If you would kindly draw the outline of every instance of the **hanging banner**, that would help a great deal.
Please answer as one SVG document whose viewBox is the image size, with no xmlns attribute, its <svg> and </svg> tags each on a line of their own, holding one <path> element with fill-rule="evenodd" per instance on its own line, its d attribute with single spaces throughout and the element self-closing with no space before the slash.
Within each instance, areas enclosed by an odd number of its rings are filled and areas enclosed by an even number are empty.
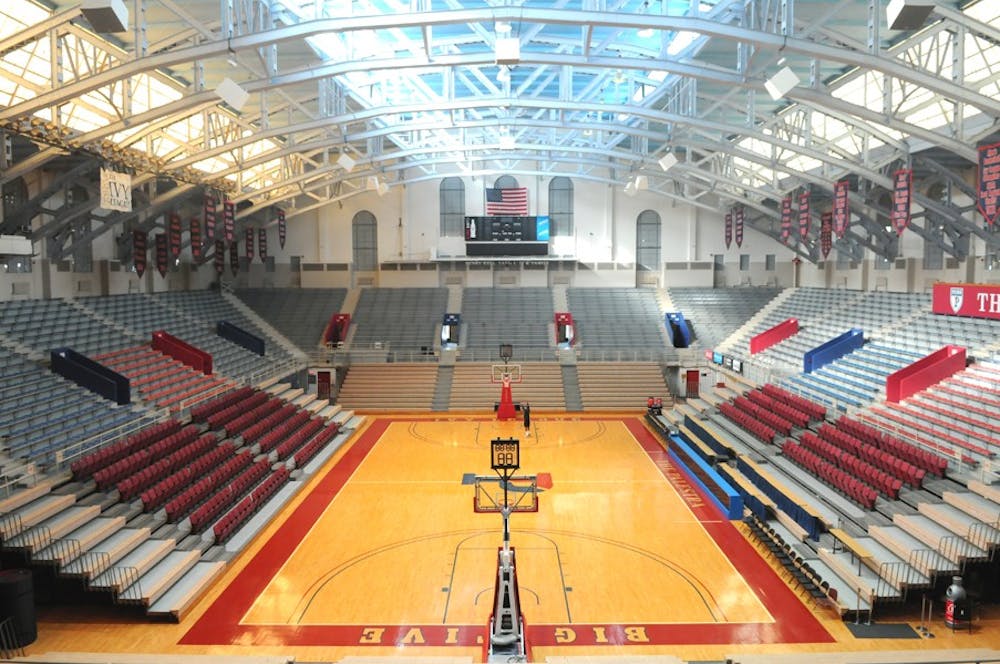
<svg viewBox="0 0 1000 664">
<path fill-rule="evenodd" d="M 260 257 L 262 261 L 266 261 L 267 257 L 267 234 L 265 228 L 259 228 L 258 231 L 258 248 Z"/>
<path fill-rule="evenodd" d="M 742 245 L 744 234 L 744 206 L 739 206 L 734 211 L 734 237 L 737 247 L 741 247 Z"/>
<path fill-rule="evenodd" d="M 286 235 L 286 224 L 285 211 L 279 208 L 277 211 L 279 246 L 283 249 L 285 245 Z"/>
<path fill-rule="evenodd" d="M 992 226 L 1000 213 L 1000 142 L 989 145 L 978 147 L 979 167 L 978 173 L 979 183 L 978 208 L 988 225 Z"/>
<path fill-rule="evenodd" d="M 203 213 L 205 225 L 205 234 L 208 241 L 214 241 L 216 238 L 216 200 L 213 194 L 209 194 L 205 196 Z"/>
<path fill-rule="evenodd" d="M 808 238 L 810 223 L 810 195 L 807 190 L 799 194 L 799 206 L 798 210 L 799 214 L 798 220 L 799 226 L 799 237 L 804 241 Z"/>
<path fill-rule="evenodd" d="M 235 206 L 232 201 L 226 200 L 223 205 L 224 238 L 227 243 L 232 243 L 235 238 Z"/>
<path fill-rule="evenodd" d="M 189 231 L 189 239 L 192 257 L 194 260 L 199 261 L 202 257 L 202 237 L 200 220 L 196 215 L 190 218 Z"/>
<path fill-rule="evenodd" d="M 833 216 L 831 212 L 826 212 L 821 215 L 821 220 L 820 239 L 822 256 L 825 260 L 832 248 L 832 218 Z"/>
<path fill-rule="evenodd" d="M 897 235 L 901 235 L 908 226 L 910 218 L 912 179 L 912 170 L 902 169 L 895 172 L 893 178 L 893 200 L 890 215 L 891 226 L 896 230 Z"/>
<path fill-rule="evenodd" d="M 141 278 L 145 271 L 147 263 L 147 235 L 146 231 L 140 230 L 133 230 L 133 264 L 137 275 Z"/>
<path fill-rule="evenodd" d="M 225 265 L 225 245 L 224 241 L 220 239 L 215 241 L 215 245 L 214 264 L 216 273 L 220 275 L 223 273 Z"/>
<path fill-rule="evenodd" d="M 838 238 L 843 238 L 846 232 L 849 222 L 850 211 L 849 208 L 849 181 L 845 179 L 835 183 L 832 215 L 833 229 Z"/>
<path fill-rule="evenodd" d="M 230 244 L 230 266 L 233 277 L 234 277 L 238 274 L 239 268 L 238 242 L 235 241 Z"/>
<path fill-rule="evenodd" d="M 255 237 L 254 229 L 249 227 L 245 229 L 245 254 L 248 262 L 252 262 L 254 255 L 254 246 L 256 238 Z"/>
<path fill-rule="evenodd" d="M 724 236 L 726 249 L 729 249 L 732 241 L 733 227 L 733 223 L 732 212 L 725 214 L 725 227 Z"/>
<path fill-rule="evenodd" d="M 158 233 L 155 238 L 156 265 L 157 269 L 161 275 L 161 277 L 165 277 L 167 272 L 168 258 L 168 239 L 166 234 L 162 233 Z"/>
<path fill-rule="evenodd" d="M 132 212 L 132 178 L 130 174 L 117 172 L 100 168 L 100 205 L 101 209 Z"/>
<path fill-rule="evenodd" d="M 790 195 L 782 200 L 781 215 L 781 238 L 782 242 L 787 243 L 791 235 L 792 223 L 792 199 Z"/>
<path fill-rule="evenodd" d="M 170 256 L 175 260 L 180 257 L 181 247 L 181 219 L 179 214 L 172 213 L 169 215 L 168 228 L 169 248 Z"/>
</svg>

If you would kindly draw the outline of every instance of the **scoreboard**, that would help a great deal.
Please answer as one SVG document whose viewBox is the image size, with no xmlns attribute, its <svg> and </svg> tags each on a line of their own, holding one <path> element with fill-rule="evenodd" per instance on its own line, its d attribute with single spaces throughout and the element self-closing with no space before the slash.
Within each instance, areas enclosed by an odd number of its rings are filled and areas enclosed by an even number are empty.
<svg viewBox="0 0 1000 664">
<path fill-rule="evenodd" d="M 467 256 L 499 256 L 548 255 L 549 225 L 549 216 L 466 216 L 465 221 L 465 230 L 466 252 Z"/>
</svg>

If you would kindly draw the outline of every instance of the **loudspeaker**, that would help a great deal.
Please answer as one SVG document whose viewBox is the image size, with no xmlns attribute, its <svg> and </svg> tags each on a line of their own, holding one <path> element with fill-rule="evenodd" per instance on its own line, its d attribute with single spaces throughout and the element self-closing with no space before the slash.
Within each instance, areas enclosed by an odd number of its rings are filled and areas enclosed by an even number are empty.
<svg viewBox="0 0 1000 664">
<path fill-rule="evenodd" d="M 97 33 L 114 33 L 126 31 L 128 26 L 128 10 L 122 0 L 83 0 L 81 7 L 81 12 Z"/>
<path fill-rule="evenodd" d="M 240 111 L 248 100 L 249 94 L 238 84 L 227 77 L 219 84 L 215 90 L 216 94 L 227 104 L 236 111 Z"/>
<path fill-rule="evenodd" d="M 495 39 L 495 63 L 499 65 L 513 65 L 518 63 L 520 58 L 520 40 L 516 37 L 506 37 Z"/>
<path fill-rule="evenodd" d="M 798 77 L 790 67 L 786 66 L 765 82 L 765 88 L 773 100 L 778 100 L 782 98 L 801 82 Z"/>
<path fill-rule="evenodd" d="M 897 30 L 918 30 L 922 28 L 934 7 L 933 3 L 928 0 L 891 0 L 887 7 L 887 23 L 890 29 Z"/>
<path fill-rule="evenodd" d="M 32 576 L 30 570 L 20 569 L 0 570 L 0 620 L 12 617 L 15 642 L 12 647 L 24 647 L 34 642 L 37 638 L 37 625 L 34 598 Z"/>
</svg>

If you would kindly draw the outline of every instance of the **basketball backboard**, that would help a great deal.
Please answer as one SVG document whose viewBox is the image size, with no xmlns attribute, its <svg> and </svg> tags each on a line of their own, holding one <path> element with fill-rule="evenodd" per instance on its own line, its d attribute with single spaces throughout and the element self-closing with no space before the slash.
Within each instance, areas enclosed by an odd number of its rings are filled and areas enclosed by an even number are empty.
<svg viewBox="0 0 1000 664">
<path fill-rule="evenodd" d="M 507 481 L 507 506 L 511 512 L 538 512 L 538 493 L 537 476 L 530 476 L 512 476 Z M 479 513 L 501 513 L 504 508 L 504 480 L 496 476 L 475 476 L 474 512 Z"/>
<path fill-rule="evenodd" d="M 521 364 L 511 364 L 503 365 L 495 364 L 491 366 L 491 383 L 498 384 L 503 384 L 505 375 L 509 376 L 510 383 L 521 383 L 522 379 Z"/>
</svg>

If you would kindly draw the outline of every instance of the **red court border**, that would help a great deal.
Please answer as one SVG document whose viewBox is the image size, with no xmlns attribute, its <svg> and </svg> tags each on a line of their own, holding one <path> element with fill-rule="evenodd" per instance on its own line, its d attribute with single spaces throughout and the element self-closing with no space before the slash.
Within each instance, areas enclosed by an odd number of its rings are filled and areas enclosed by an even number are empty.
<svg viewBox="0 0 1000 664">
<path fill-rule="evenodd" d="M 485 625 L 277 625 L 241 624 L 241 619 L 333 499 L 393 422 L 412 420 L 376 418 L 329 471 L 181 639 L 179 645 L 392 646 L 481 646 Z M 572 645 L 687 645 L 739 643 L 825 643 L 835 641 L 810 611 L 732 524 L 726 520 L 697 486 L 682 476 L 666 477 L 676 488 L 697 492 L 702 498 L 701 505 L 691 505 L 694 514 L 775 619 L 773 623 L 647 624 L 633 625 L 611 624 L 528 625 L 527 638 L 532 647 Z M 595 418 L 621 421 L 653 461 L 665 453 L 664 447 L 638 418 Z"/>
</svg>

